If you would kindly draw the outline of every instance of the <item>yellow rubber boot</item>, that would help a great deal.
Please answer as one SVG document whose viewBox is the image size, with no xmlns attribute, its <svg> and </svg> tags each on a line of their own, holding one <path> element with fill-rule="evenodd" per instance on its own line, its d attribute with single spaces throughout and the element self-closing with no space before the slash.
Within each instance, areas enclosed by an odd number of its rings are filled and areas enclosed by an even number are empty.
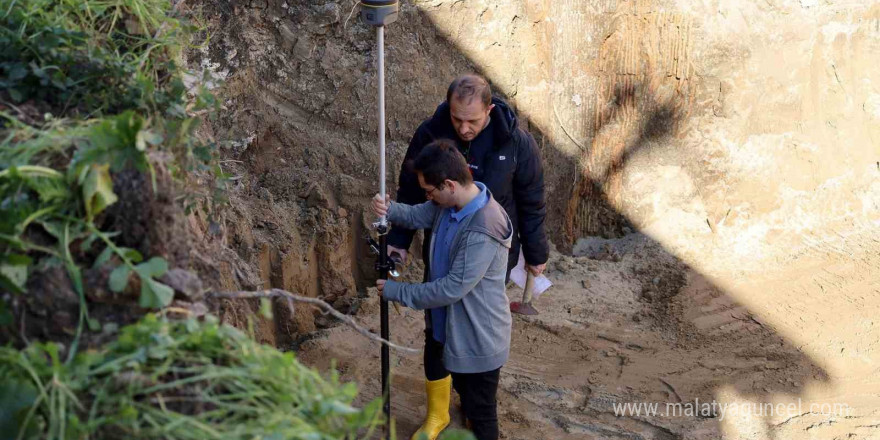
<svg viewBox="0 0 880 440">
<path fill-rule="evenodd" d="M 429 440 L 435 440 L 450 421 L 449 409 L 452 379 L 451 375 L 435 381 L 426 380 L 427 408 L 427 414 L 423 423 L 419 430 L 411 437 L 411 440 L 418 440 L 421 433 L 426 434 Z"/>
</svg>

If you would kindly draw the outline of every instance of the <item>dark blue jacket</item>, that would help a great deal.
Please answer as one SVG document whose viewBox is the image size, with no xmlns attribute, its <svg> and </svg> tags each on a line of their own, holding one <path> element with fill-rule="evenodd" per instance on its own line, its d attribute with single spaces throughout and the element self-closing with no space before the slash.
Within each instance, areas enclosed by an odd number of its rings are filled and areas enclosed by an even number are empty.
<svg viewBox="0 0 880 440">
<path fill-rule="evenodd" d="M 411 141 L 405 156 L 398 182 L 397 202 L 416 205 L 426 201 L 425 193 L 419 186 L 417 176 L 408 165 L 421 151 L 424 146 L 436 139 L 447 138 L 455 141 L 459 149 L 467 158 L 474 180 L 484 183 L 508 214 L 514 227 L 514 234 L 508 264 L 509 268 L 516 265 L 521 245 L 526 262 L 533 265 L 545 263 L 550 255 L 544 224 L 546 213 L 542 161 L 535 140 L 528 132 L 519 127 L 516 115 L 505 101 L 493 97 L 494 107 L 490 113 L 490 123 L 472 142 L 464 142 L 459 139 L 451 122 L 449 106 L 446 101 L 438 107 L 434 115 L 419 126 Z M 409 249 L 415 231 L 393 227 L 389 234 L 388 244 L 403 249 Z M 422 257 L 427 261 L 430 231 L 426 231 Z"/>
</svg>

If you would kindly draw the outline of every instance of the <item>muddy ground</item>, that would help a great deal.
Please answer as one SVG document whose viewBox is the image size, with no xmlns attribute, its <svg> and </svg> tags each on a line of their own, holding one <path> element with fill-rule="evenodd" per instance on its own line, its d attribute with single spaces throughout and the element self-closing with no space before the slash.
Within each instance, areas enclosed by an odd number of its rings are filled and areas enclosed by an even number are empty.
<svg viewBox="0 0 880 440">
<path fill-rule="evenodd" d="M 503 368 L 498 402 L 502 439 L 731 439 L 878 438 L 872 376 L 832 378 L 799 347 L 791 345 L 764 316 L 756 315 L 644 235 L 634 234 L 605 242 L 609 247 L 579 258 L 553 253 L 547 274 L 555 286 L 535 301 L 541 315 L 533 317 L 515 315 L 511 359 Z M 344 378 L 362 384 L 362 401 L 370 400 L 379 394 L 379 346 L 365 341 L 352 330 L 343 326 L 321 332 L 301 347 L 298 357 L 308 364 L 327 369 L 335 363 Z M 421 357 L 392 353 L 393 407 L 400 439 L 415 431 L 425 410 Z M 878 260 L 875 252 L 853 268 L 848 261 L 828 268 L 849 281 L 828 288 L 828 295 L 850 301 L 877 291 L 878 281 L 868 275 Z M 406 309 L 402 315 L 391 313 L 391 337 L 397 344 L 422 347 L 423 313 Z M 757 402 L 787 405 L 783 413 L 765 416 L 722 413 L 720 406 L 700 413 L 685 413 L 686 405 L 714 402 L 732 407 Z M 847 410 L 809 411 L 809 406 L 827 403 L 824 398 L 799 398 L 806 385 L 839 382 L 834 397 L 850 406 Z M 809 284 L 817 280 L 814 263 L 785 273 L 794 285 Z M 378 303 L 373 296 L 359 310 L 356 317 L 373 328 L 378 328 Z M 635 414 L 632 408 L 623 413 L 614 406 L 626 403 L 658 403 L 660 414 Z M 769 280 L 756 280 L 762 290 L 784 296 L 790 284 Z M 781 314 L 821 304 L 824 300 L 817 298 L 777 310 Z M 805 319 L 798 330 L 808 334 L 828 324 Z M 457 405 L 453 405 L 453 426 L 461 426 Z M 521 290 L 508 289 L 511 300 L 518 300 Z M 788 411 L 791 403 L 798 403 L 802 408 Z"/>
</svg>

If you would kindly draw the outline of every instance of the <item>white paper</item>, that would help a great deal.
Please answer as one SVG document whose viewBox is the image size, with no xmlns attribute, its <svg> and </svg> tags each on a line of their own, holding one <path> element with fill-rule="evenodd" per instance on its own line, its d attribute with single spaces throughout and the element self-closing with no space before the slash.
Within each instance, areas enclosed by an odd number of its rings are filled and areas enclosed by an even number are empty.
<svg viewBox="0 0 880 440">
<path fill-rule="evenodd" d="M 521 288 L 525 287 L 526 278 L 525 259 L 521 250 L 517 266 L 513 268 L 510 275 L 510 279 Z M 542 274 L 534 279 L 533 300 L 538 298 L 541 294 L 552 286 L 552 282 L 547 277 Z"/>
</svg>

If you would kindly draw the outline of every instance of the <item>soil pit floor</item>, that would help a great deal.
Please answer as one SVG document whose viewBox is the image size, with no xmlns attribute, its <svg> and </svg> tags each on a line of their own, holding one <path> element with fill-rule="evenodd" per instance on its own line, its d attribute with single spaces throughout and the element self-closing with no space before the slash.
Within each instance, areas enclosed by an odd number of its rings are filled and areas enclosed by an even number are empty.
<svg viewBox="0 0 880 440">
<path fill-rule="evenodd" d="M 871 273 L 879 258 L 868 248 L 862 258 L 806 258 L 771 279 L 743 279 L 736 289 L 724 288 L 677 259 L 645 235 L 635 234 L 580 249 L 580 258 L 553 253 L 546 273 L 555 285 L 533 303 L 540 312 L 537 316 L 514 315 L 511 359 L 502 369 L 498 398 L 502 439 L 726 439 L 880 438 L 880 389 L 877 379 L 877 326 L 870 319 L 877 316 L 880 283 Z M 361 383 L 361 404 L 380 395 L 380 347 L 344 325 L 322 331 L 301 346 L 298 356 L 304 363 L 324 371 L 335 364 L 343 380 Z M 421 355 L 406 355 L 392 350 L 392 411 L 399 439 L 408 439 L 420 423 L 426 408 Z M 390 309 L 392 341 L 415 349 L 423 346 L 424 312 L 401 308 L 401 315 Z M 378 333 L 379 306 L 374 288 L 354 317 Z M 462 427 L 457 397 L 453 391 L 452 427 Z M 836 283 L 820 283 L 813 296 L 817 274 L 834 272 Z M 855 349 L 858 360 L 832 358 Z M 518 300 L 522 291 L 514 287 L 507 290 L 511 300 Z"/>
</svg>

